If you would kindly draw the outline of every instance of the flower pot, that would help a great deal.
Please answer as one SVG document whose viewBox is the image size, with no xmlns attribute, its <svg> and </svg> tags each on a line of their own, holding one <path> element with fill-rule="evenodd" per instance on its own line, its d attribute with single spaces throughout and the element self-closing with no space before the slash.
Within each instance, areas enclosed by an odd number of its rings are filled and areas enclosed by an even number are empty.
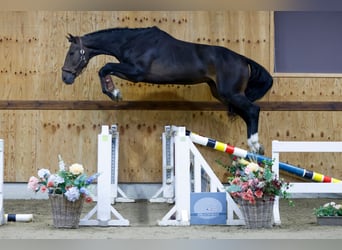
<svg viewBox="0 0 342 250">
<path fill-rule="evenodd" d="M 315 217 L 317 218 L 317 224 L 319 225 L 336 226 L 342 226 L 342 216 L 323 216 L 319 217 Z"/>
<path fill-rule="evenodd" d="M 84 201 L 84 197 L 81 197 L 77 200 L 74 202 L 67 200 L 65 196 L 61 194 L 49 194 L 49 198 L 51 205 L 53 221 L 54 227 L 59 228 L 78 228 L 79 226 L 80 217 L 82 210 Z"/>
<path fill-rule="evenodd" d="M 240 206 L 241 211 L 244 217 L 246 225 L 246 228 L 252 229 L 259 228 L 271 228 L 273 225 L 273 210 L 274 200 L 269 198 L 264 198 L 266 199 L 256 199 L 256 203 L 252 205 L 249 201 L 241 199 L 238 199 L 237 202 Z"/>
</svg>

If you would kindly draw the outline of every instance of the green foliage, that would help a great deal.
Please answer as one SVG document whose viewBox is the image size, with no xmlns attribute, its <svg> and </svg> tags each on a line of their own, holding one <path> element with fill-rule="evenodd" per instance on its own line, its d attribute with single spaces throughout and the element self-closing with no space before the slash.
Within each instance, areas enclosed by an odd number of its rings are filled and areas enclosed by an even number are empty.
<svg viewBox="0 0 342 250">
<path fill-rule="evenodd" d="M 321 206 L 318 208 L 314 208 L 314 213 L 317 217 L 332 216 L 342 216 L 342 205 L 337 204 L 334 202 L 329 202 L 331 203 L 327 203 L 322 206 Z"/>
</svg>

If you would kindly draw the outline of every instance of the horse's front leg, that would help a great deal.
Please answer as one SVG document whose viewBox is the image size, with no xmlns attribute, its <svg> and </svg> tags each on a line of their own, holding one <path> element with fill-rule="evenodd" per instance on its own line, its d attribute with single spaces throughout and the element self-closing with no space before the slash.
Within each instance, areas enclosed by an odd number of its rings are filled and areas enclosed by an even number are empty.
<svg viewBox="0 0 342 250">
<path fill-rule="evenodd" d="M 104 76 L 100 76 L 100 80 L 101 84 L 102 92 L 105 94 L 110 98 L 115 101 L 118 101 L 122 99 L 121 93 L 119 89 L 115 88 L 115 86 L 110 75 L 106 75 Z"/>
<path fill-rule="evenodd" d="M 108 63 L 100 69 L 99 74 L 100 79 L 103 93 L 110 97 L 113 100 L 121 100 L 121 95 L 119 89 L 116 89 L 110 75 L 113 75 L 126 80 L 133 82 L 138 82 L 144 80 L 144 71 L 141 66 L 139 67 L 135 65 L 124 63 Z"/>
</svg>

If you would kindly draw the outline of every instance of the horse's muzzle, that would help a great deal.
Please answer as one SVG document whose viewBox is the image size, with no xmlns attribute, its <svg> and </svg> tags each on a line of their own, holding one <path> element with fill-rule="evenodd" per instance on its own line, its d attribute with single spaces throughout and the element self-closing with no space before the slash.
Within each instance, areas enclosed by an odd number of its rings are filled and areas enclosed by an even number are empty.
<svg viewBox="0 0 342 250">
<path fill-rule="evenodd" d="M 62 79 L 64 83 L 69 84 L 73 84 L 75 79 L 75 75 L 71 73 L 66 71 L 62 71 Z"/>
</svg>

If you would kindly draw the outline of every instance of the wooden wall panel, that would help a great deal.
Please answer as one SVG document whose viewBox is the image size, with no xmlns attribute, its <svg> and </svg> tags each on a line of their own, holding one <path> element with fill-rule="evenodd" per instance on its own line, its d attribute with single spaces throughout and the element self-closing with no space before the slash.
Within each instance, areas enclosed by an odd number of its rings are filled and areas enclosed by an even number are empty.
<svg viewBox="0 0 342 250">
<path fill-rule="evenodd" d="M 24 181 L 39 168 L 46 167 L 57 170 L 57 155 L 61 154 L 67 163 L 82 162 L 90 173 L 96 171 L 96 139 L 102 125 L 117 123 L 120 134 L 120 147 L 119 160 L 120 166 L 119 181 L 124 182 L 159 182 L 161 178 L 161 163 L 162 159 L 161 142 L 161 135 L 165 125 L 173 124 L 186 127 L 194 132 L 243 148 L 247 148 L 243 135 L 247 132 L 241 118 L 229 119 L 225 116 L 225 112 L 200 112 L 184 111 L 171 114 L 167 111 L 44 111 L 1 111 L 1 134 L 5 141 L 5 177 L 7 181 Z M 266 155 L 271 155 L 271 140 L 312 140 L 325 141 L 342 140 L 340 132 L 342 121 L 339 112 L 261 112 L 260 138 L 266 149 Z M 342 159 L 341 154 L 293 154 L 281 154 L 282 161 L 338 178 L 342 178 L 342 173 L 339 163 Z M 230 163 L 230 156 L 199 145 L 200 150 L 223 182 L 227 174 L 215 160 L 219 160 L 225 163 Z M 149 119 L 140 120 L 141 116 Z M 322 122 L 313 122 L 314 119 Z"/>
<path fill-rule="evenodd" d="M 342 94 L 341 86 L 342 80 L 341 78 L 327 77 L 315 77 L 317 78 L 309 77 L 276 77 L 274 80 L 274 85 L 270 91 L 265 98 L 269 101 L 277 101 L 281 100 L 288 101 L 304 101 L 302 102 L 319 101 L 325 102 L 334 101 L 340 101 Z"/>
<path fill-rule="evenodd" d="M 0 51 L 4 52 L 7 60 L 0 62 L 0 69 L 4 69 L 0 77 L 0 84 L 4 84 L 4 79 L 11 78 L 11 82 L 15 81 L 11 94 L 11 99 L 66 100 L 70 99 L 95 100 L 108 100 L 102 93 L 99 84 L 97 73 L 100 67 L 113 58 L 102 56 L 91 60 L 86 70 L 77 80 L 73 86 L 65 86 L 61 79 L 61 67 L 69 44 L 65 38 L 66 34 L 80 35 L 101 29 L 116 27 L 144 27 L 156 25 L 168 32 L 176 38 L 192 42 L 204 43 L 225 46 L 251 57 L 267 67 L 269 59 L 269 41 L 268 37 L 269 27 L 269 12 L 209 12 L 205 11 L 193 12 L 80 12 L 67 12 L 31 11 L 29 12 L 2 12 L 0 16 L 2 38 Z M 132 83 L 115 78 L 115 82 L 120 85 L 125 99 L 130 100 L 160 98 L 197 100 L 213 100 L 205 84 L 196 87 L 156 86 L 145 84 L 136 84 L 136 87 L 132 87 Z M 7 95 L 8 90 L 0 94 L 1 99 Z"/>
<path fill-rule="evenodd" d="M 4 159 L 4 181 L 21 181 L 28 180 L 28 178 L 35 170 L 35 165 L 37 154 L 36 146 L 37 129 L 36 131 L 37 111 L 0 111 L 0 130 L 1 138 L 4 139 L 5 150 Z"/>
<path fill-rule="evenodd" d="M 91 60 L 87 68 L 72 86 L 64 84 L 61 79 L 61 69 L 69 44 L 65 37 L 69 33 L 76 35 L 81 35 L 100 29 L 115 27 L 141 27 L 157 25 L 178 39 L 194 42 L 225 46 L 240 53 L 252 58 L 270 70 L 270 50 L 273 34 L 270 34 L 271 13 L 267 11 L 197 11 L 161 12 L 153 11 L 137 12 L 93 11 L 89 12 L 73 11 L 34 11 L 10 12 L 2 11 L 0 15 L 0 53 L 4 59 L 0 61 L 0 100 L 37 100 L 66 101 L 89 100 L 110 100 L 102 94 L 97 74 L 99 68 L 107 62 L 116 60 L 108 56 L 99 56 Z M 24 182 L 40 168 L 45 167 L 57 170 L 57 155 L 61 154 L 67 163 L 82 162 L 90 173 L 96 171 L 97 136 L 102 125 L 118 124 L 120 133 L 120 169 L 119 178 L 120 182 L 161 182 L 161 135 L 165 125 L 183 125 L 197 133 L 246 149 L 246 127 L 240 118 L 228 118 L 225 111 L 162 111 L 152 110 L 8 110 L 0 110 L 0 137 L 5 139 L 5 182 Z M 271 140 L 341 140 L 341 132 L 342 120 L 340 112 L 276 111 L 262 111 L 260 122 L 260 139 L 266 148 L 266 155 L 270 155 Z M 317 101 L 325 102 L 340 101 L 341 93 L 341 78 L 285 77 L 276 77 L 271 91 L 264 97 L 262 101 L 300 101 L 304 102 Z M 134 84 L 117 78 L 112 79 L 120 87 L 125 101 L 160 100 L 217 101 L 211 96 L 206 83 L 195 86 L 156 85 L 141 83 Z M 285 156 L 284 161 L 295 164 L 342 179 L 342 170 L 337 163 L 341 162 L 341 155 L 320 155 L 294 154 Z M 215 161 L 230 162 L 230 156 L 199 146 L 199 148 L 220 178 L 225 181 L 226 173 Z"/>
</svg>

